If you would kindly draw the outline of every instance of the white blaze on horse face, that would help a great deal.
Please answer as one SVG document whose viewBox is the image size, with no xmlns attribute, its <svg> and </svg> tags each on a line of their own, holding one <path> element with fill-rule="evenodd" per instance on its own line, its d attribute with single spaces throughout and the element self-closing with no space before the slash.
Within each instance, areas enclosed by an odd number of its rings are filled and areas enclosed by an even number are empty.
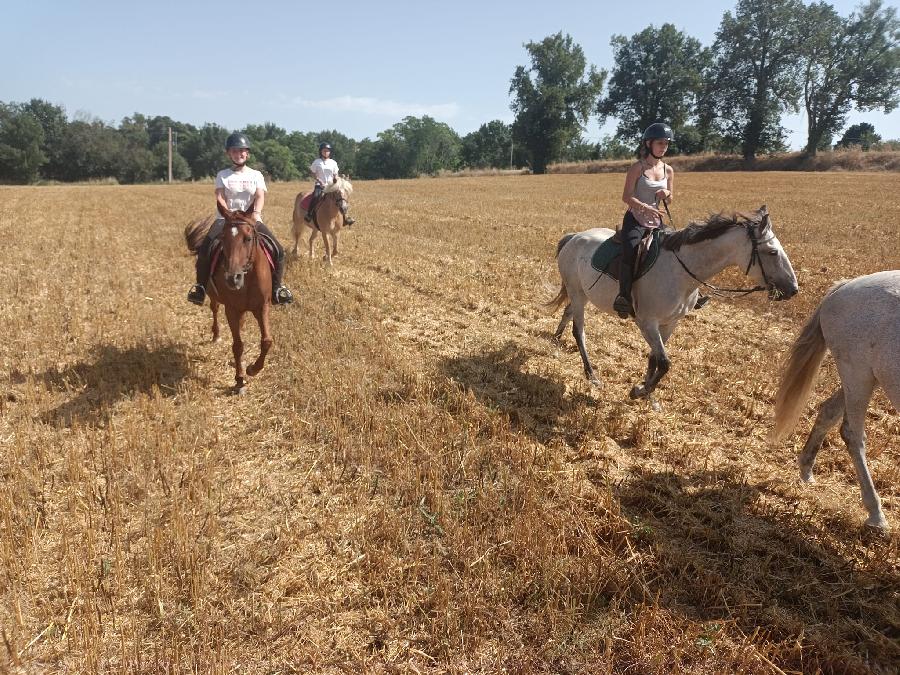
<svg viewBox="0 0 900 675">
<path fill-rule="evenodd" d="M 236 227 L 232 227 L 231 230 L 231 234 L 234 238 L 235 237 L 238 235 L 238 228 Z"/>
</svg>

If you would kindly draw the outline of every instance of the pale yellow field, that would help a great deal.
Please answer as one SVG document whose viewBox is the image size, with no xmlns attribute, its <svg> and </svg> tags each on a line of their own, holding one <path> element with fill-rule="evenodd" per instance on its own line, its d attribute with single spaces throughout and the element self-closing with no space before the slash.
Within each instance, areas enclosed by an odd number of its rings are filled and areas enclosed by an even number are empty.
<svg viewBox="0 0 900 675">
<path fill-rule="evenodd" d="M 869 464 L 894 535 L 868 532 L 853 469 L 836 431 L 819 455 L 816 485 L 801 486 L 794 458 L 812 421 L 813 406 L 789 444 L 767 446 L 778 366 L 797 330 L 833 281 L 900 265 L 900 212 L 896 175 L 849 173 L 679 174 L 673 214 L 679 226 L 713 211 L 767 207 L 797 272 L 802 294 L 787 303 L 769 303 L 763 296 L 714 303 L 682 322 L 669 344 L 672 369 L 657 391 L 662 413 L 626 396 L 645 366 L 646 346 L 632 323 L 590 312 L 587 344 L 604 387 L 588 387 L 570 334 L 559 347 L 548 340 L 559 319 L 540 306 L 556 292 L 555 246 L 562 233 L 620 221 L 621 176 L 553 175 L 355 183 L 353 211 L 359 221 L 345 236 L 334 268 L 301 257 L 286 272 L 298 302 L 273 312 L 274 349 L 245 397 L 233 397 L 230 337 L 210 345 L 209 312 L 185 302 L 194 272 L 180 233 L 189 219 L 212 212 L 212 186 L 1 188 L 3 246 L 0 442 L 0 672 L 213 672 L 268 673 L 327 672 L 895 672 L 900 661 L 900 416 L 879 393 L 868 416 Z M 266 219 L 287 247 L 295 184 L 276 184 L 268 195 Z M 257 353 L 258 332 L 250 320 L 244 330 L 250 359 Z M 818 397 L 837 383 L 828 360 Z"/>
</svg>

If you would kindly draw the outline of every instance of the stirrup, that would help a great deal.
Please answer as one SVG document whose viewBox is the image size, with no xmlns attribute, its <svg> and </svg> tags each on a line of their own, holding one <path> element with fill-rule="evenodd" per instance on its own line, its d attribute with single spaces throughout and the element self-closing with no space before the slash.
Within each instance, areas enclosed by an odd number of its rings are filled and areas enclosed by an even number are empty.
<svg viewBox="0 0 900 675">
<path fill-rule="evenodd" d="M 615 299 L 613 305 L 614 312 L 615 310 L 620 318 L 626 319 L 635 314 L 631 300 L 627 297 L 620 294 Z"/>
<path fill-rule="evenodd" d="M 710 300 L 710 296 L 699 294 L 693 310 L 698 310 L 704 307 Z"/>
<path fill-rule="evenodd" d="M 304 216 L 304 221 L 309 222 L 313 221 L 312 220 L 312 217 L 310 213 L 308 211 Z"/>
<path fill-rule="evenodd" d="M 190 290 L 187 296 L 188 301 L 199 306 L 204 304 L 206 297 L 206 292 L 204 287 L 199 284 L 195 284 Z"/>
<path fill-rule="evenodd" d="M 289 304 L 293 302 L 293 296 L 290 290 L 286 286 L 282 285 L 273 291 L 273 300 L 275 304 Z"/>
</svg>

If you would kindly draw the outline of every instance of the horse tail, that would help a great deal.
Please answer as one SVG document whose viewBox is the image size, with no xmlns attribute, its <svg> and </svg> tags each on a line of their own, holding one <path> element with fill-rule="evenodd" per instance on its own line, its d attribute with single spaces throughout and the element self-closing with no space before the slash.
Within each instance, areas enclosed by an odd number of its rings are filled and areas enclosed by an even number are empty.
<svg viewBox="0 0 900 675">
<path fill-rule="evenodd" d="M 548 302 L 542 304 L 546 307 L 548 307 L 550 312 L 555 312 L 562 306 L 568 303 L 569 297 L 565 284 L 562 283 L 556 296 Z"/>
<path fill-rule="evenodd" d="M 820 322 L 822 308 L 829 296 L 846 283 L 846 279 L 832 286 L 804 326 L 795 341 L 785 364 L 775 403 L 775 426 L 771 434 L 771 440 L 777 442 L 789 435 L 796 425 L 815 384 L 815 379 L 824 357 L 826 349 L 826 345 Z"/>
<path fill-rule="evenodd" d="M 567 289 L 564 282 L 560 284 L 560 288 L 555 297 L 547 302 L 543 303 L 544 306 L 549 308 L 549 311 L 554 312 L 568 302 L 569 298 Z M 555 257 L 558 257 L 562 249 L 576 233 L 567 233 L 559 240 Z"/>
<path fill-rule="evenodd" d="M 193 220 L 185 227 L 184 232 L 185 241 L 190 254 L 196 255 L 200 246 L 207 235 L 216 218 L 215 216 L 209 216 L 205 218 Z"/>
<path fill-rule="evenodd" d="M 560 239 L 557 246 L 556 257 L 558 258 L 559 254 L 564 246 L 565 246 L 572 237 L 574 237 L 576 233 L 567 233 Z"/>
</svg>

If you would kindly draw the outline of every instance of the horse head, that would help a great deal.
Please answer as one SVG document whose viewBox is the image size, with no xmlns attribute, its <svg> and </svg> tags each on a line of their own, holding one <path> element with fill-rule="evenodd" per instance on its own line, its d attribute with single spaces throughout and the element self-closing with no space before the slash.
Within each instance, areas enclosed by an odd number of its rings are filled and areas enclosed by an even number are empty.
<svg viewBox="0 0 900 675">
<path fill-rule="evenodd" d="M 233 290 L 239 290 L 243 287 L 246 276 L 253 266 L 255 251 L 257 247 L 257 232 L 254 219 L 251 212 L 252 206 L 245 211 L 231 211 L 218 204 L 219 212 L 226 222 L 220 237 L 226 284 Z"/>
<path fill-rule="evenodd" d="M 764 204 L 748 222 L 748 232 L 752 246 L 750 262 L 747 273 L 759 283 L 767 288 L 771 300 L 787 300 L 798 293 L 798 282 L 789 258 L 773 230 L 771 219 L 766 206 Z"/>
<path fill-rule="evenodd" d="M 332 194 L 337 203 L 343 202 L 347 202 L 353 190 L 353 187 L 348 176 L 336 176 L 334 181 L 322 190 L 326 194 Z"/>
</svg>

